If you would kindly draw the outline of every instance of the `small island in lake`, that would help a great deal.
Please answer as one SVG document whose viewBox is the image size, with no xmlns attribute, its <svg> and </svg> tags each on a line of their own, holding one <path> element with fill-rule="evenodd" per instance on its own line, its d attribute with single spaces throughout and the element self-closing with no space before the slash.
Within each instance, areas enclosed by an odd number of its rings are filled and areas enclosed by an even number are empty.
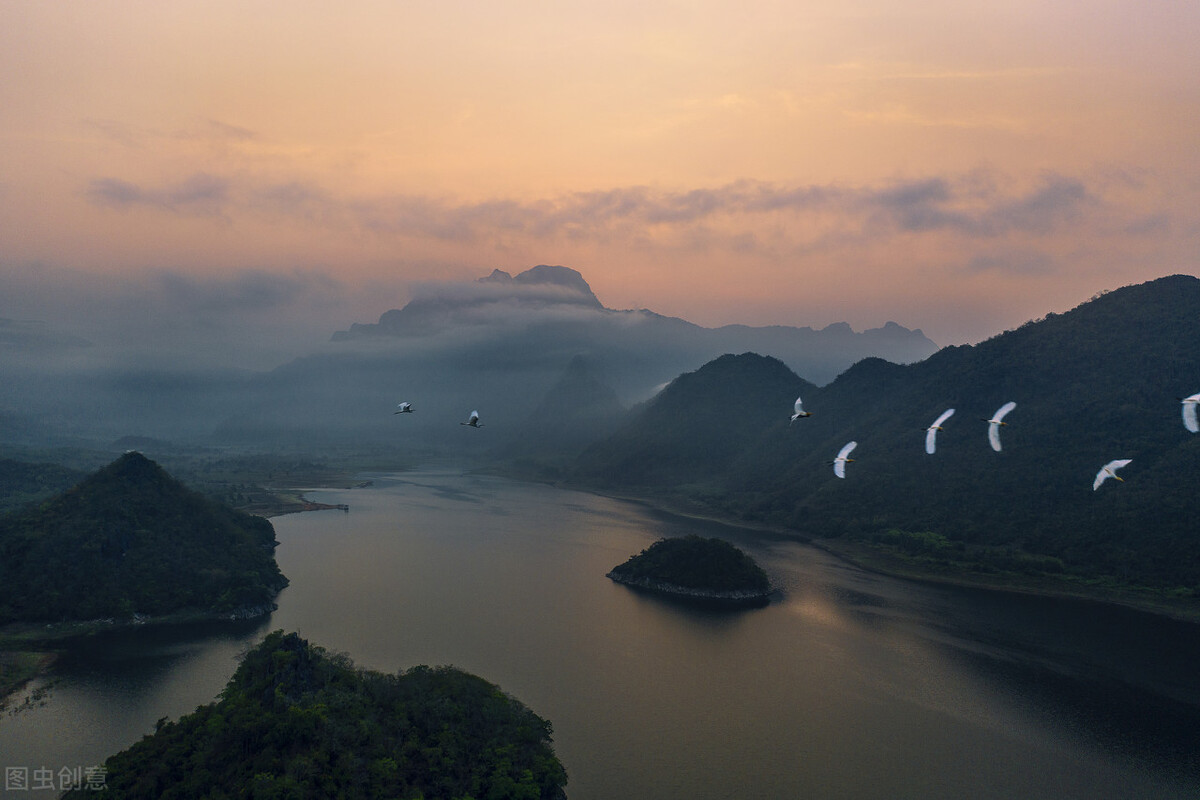
<svg viewBox="0 0 1200 800">
<path fill-rule="evenodd" d="M 673 596 L 734 605 L 764 604 L 773 590 L 765 572 L 744 552 L 724 540 L 691 535 L 686 537 L 662 539 L 610 571 L 606 576 L 616 582 Z"/>
</svg>

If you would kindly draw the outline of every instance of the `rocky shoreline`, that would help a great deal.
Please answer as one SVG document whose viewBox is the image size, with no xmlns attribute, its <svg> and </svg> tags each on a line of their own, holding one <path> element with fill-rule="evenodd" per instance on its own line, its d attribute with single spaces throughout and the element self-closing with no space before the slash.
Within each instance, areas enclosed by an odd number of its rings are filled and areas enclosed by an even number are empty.
<svg viewBox="0 0 1200 800">
<path fill-rule="evenodd" d="M 635 578 L 619 574 L 614 570 L 605 575 L 615 582 L 637 589 L 687 600 L 734 607 L 767 605 L 770 598 L 779 591 L 773 588 L 765 591 L 744 590 L 716 591 L 682 586 L 645 577 Z"/>
</svg>

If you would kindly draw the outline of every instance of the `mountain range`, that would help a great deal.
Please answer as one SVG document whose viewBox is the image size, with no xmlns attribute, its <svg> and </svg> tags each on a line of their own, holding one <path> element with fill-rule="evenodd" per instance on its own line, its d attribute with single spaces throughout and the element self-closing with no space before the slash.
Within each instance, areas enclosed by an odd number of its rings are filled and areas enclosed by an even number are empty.
<svg viewBox="0 0 1200 800">
<path fill-rule="evenodd" d="M 816 537 L 881 540 L 946 561 L 1086 575 L 1200 593 L 1200 492 L 1200 438 L 1182 425 L 1179 398 L 1200 390 L 1200 280 L 1178 275 L 1106 293 L 1064 314 L 1053 314 L 973 346 L 948 347 L 917 363 L 902 366 L 876 358 L 864 358 L 824 387 L 806 382 L 778 359 L 756 354 L 726 355 L 682 375 L 608 437 L 588 447 L 567 471 L 567 481 L 609 491 L 665 497 L 738 519 L 765 522 Z M 1003 450 L 996 452 L 988 445 L 986 420 L 1008 400 L 1018 403 L 1002 429 Z M 1092 480 L 1103 464 L 1115 458 L 1133 459 L 1121 476 L 1093 491 Z M 924 451 L 925 429 L 947 408 L 954 408 L 931 456 Z M 847 441 L 858 442 L 844 480 L 836 477 L 829 463 Z M 813 416 L 789 422 L 797 395 Z"/>
<path fill-rule="evenodd" d="M 509 443 L 518 429 L 545 431 L 534 412 L 563 381 L 578 381 L 583 371 L 604 386 L 599 390 L 615 412 L 645 400 L 678 375 L 724 353 L 751 349 L 773 355 L 817 382 L 827 381 L 863 357 L 876 356 L 899 362 L 919 361 L 937 349 L 923 334 L 892 323 L 858 334 L 842 323 L 823 328 L 729 326 L 711 329 L 645 310 L 628 311 L 605 308 L 581 274 L 567 267 L 542 265 L 513 276 L 498 270 L 476 281 L 421 286 L 405 308 L 386 311 L 374 324 L 357 324 L 334 334 L 328 348 L 254 378 L 244 395 L 245 402 L 216 427 L 216 439 L 227 443 L 309 441 L 392 443 L 398 452 L 480 458 L 500 443 L 499 438 L 465 440 L 449 428 L 477 409 L 485 426 L 504 431 Z M 391 409 L 402 400 L 413 403 L 414 414 L 392 420 Z M 542 449 L 568 444 L 553 437 L 532 444 Z"/>
</svg>

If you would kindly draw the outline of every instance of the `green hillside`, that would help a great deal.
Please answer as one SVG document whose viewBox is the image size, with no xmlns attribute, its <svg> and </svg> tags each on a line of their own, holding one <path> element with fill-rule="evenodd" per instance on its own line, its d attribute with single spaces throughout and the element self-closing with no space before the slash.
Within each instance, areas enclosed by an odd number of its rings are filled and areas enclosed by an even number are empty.
<svg viewBox="0 0 1200 800">
<path fill-rule="evenodd" d="M 247 655 L 217 701 L 196 710 L 107 760 L 103 798 L 174 798 L 468 798 L 506 800 L 565 798 L 566 773 L 551 748 L 551 724 L 484 679 L 450 668 L 417 667 L 394 676 L 356 669 L 346 657 L 330 654 L 295 635 L 275 631 Z M 90 798 L 96 792 L 82 787 L 65 797 Z"/>
<path fill-rule="evenodd" d="M 974 346 L 948 347 L 919 363 L 900 367 L 874 358 L 859 362 L 826 387 L 802 390 L 812 417 L 790 424 L 786 380 L 757 355 L 726 356 L 691 374 L 705 379 L 677 380 L 653 407 L 580 458 L 573 473 L 580 483 L 704 504 L 720 514 L 787 527 L 805 535 L 875 543 L 884 549 L 952 568 L 1058 574 L 1076 579 L 1148 586 L 1181 595 L 1200 594 L 1200 437 L 1182 427 L 1178 399 L 1200 389 L 1200 279 L 1174 276 L 1110 292 L 1067 313 L 1047 317 Z M 1002 430 L 1003 452 L 991 451 L 984 420 L 1010 399 L 1018 404 Z M 758 422 L 719 433 L 729 417 L 708 412 L 736 392 L 744 417 Z M 1092 491 L 1092 479 L 1104 463 L 1115 458 L 1133 458 L 1121 477 Z M 946 408 L 957 409 L 940 434 L 935 455 L 924 452 L 924 429 Z M 697 467 L 689 475 L 652 466 L 627 471 L 616 467 L 653 456 L 669 466 L 687 458 Z M 859 442 L 842 481 L 828 464 L 845 442 Z M 712 450 L 704 442 L 723 440 Z"/>
<path fill-rule="evenodd" d="M 725 355 L 693 372 L 680 375 L 646 404 L 616 434 L 589 447 L 578 462 L 572 477 L 591 481 L 608 488 L 651 487 L 662 489 L 690 487 L 703 493 L 728 483 L 731 463 L 746 451 L 747 444 L 781 421 L 786 428 L 796 396 L 813 394 L 815 387 L 797 376 L 778 359 L 747 353 L 739 356 Z"/>
<path fill-rule="evenodd" d="M 158 616 L 182 611 L 221 612 L 269 603 L 286 583 L 274 560 L 274 529 L 267 520 L 232 510 L 184 487 L 155 463 L 136 452 L 127 453 L 60 495 L 0 518 L 0 622 L 86 620 L 109 617 L 127 618 L 135 614 Z"/>
</svg>

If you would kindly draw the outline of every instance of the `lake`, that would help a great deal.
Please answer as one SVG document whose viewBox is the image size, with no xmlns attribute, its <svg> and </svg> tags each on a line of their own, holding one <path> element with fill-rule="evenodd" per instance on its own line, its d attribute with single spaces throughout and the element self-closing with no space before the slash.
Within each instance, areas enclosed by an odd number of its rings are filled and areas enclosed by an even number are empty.
<svg viewBox="0 0 1200 800">
<path fill-rule="evenodd" d="M 153 731 L 156 719 L 178 717 L 215 698 L 236 667 L 238 655 L 274 628 L 292 631 L 329 650 L 347 652 L 360 666 L 392 673 L 419 664 L 452 664 L 494 682 L 553 723 L 555 748 L 568 771 L 570 800 L 766 798 L 1197 798 L 1200 789 L 1200 627 L 1117 607 L 917 584 L 862 571 L 810 546 L 764 533 L 663 514 L 640 504 L 447 469 L 372 476 L 368 488 L 309 492 L 310 499 L 351 508 L 275 517 L 279 565 L 291 582 L 269 619 L 118 631 L 90 638 L 63 656 L 50 677 L 29 687 L 46 695 L 0 720 L 0 767 L 33 770 L 87 767 Z M 604 578 L 607 571 L 662 537 L 691 533 L 725 538 L 752 554 L 782 591 L 767 607 L 736 611 L 707 610 L 643 594 Z M 10 791 L 8 797 L 55 796 L 48 790 Z"/>
</svg>

